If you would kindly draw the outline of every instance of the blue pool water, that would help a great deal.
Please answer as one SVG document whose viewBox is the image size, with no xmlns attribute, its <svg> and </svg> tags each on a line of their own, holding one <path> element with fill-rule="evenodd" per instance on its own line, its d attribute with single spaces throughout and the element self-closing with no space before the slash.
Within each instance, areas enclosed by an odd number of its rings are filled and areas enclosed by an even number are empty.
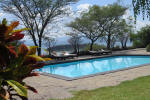
<svg viewBox="0 0 150 100">
<path fill-rule="evenodd" d="M 150 56 L 115 56 L 111 57 L 101 58 L 95 59 L 80 61 L 78 61 L 67 63 L 51 65 L 45 66 L 42 68 L 37 70 L 37 71 L 49 73 L 59 75 L 68 77 L 73 78 L 80 77 L 82 76 L 94 74 L 103 72 L 112 71 L 124 68 L 133 67 L 139 65 L 146 64 L 150 63 Z"/>
</svg>

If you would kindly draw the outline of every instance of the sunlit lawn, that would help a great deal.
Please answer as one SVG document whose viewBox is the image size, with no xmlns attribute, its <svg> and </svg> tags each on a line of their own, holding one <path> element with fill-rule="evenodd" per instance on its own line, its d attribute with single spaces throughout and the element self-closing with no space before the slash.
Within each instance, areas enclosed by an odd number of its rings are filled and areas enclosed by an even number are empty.
<svg viewBox="0 0 150 100">
<path fill-rule="evenodd" d="M 66 100 L 150 100 L 150 76 L 145 76 L 147 77 L 142 77 L 131 81 L 127 81 L 122 83 L 119 85 L 111 87 L 106 87 L 100 88 L 93 90 L 89 91 L 85 90 L 77 92 L 74 93 L 75 96 L 73 98 L 63 99 Z"/>
</svg>

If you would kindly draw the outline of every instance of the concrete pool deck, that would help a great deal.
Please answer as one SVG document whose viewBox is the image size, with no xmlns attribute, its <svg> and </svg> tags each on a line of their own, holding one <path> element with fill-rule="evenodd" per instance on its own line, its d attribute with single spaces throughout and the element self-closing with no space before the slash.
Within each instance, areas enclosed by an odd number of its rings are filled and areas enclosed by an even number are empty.
<svg viewBox="0 0 150 100">
<path fill-rule="evenodd" d="M 71 91 L 88 90 L 94 89 L 106 86 L 113 86 L 119 84 L 124 81 L 127 80 L 131 80 L 139 77 L 144 76 L 150 75 L 150 65 L 146 66 L 145 66 L 132 69 L 121 71 L 116 72 L 103 75 L 99 75 L 91 77 L 81 79 L 70 81 L 66 81 L 61 79 L 57 79 L 52 77 L 41 75 L 37 77 L 28 78 L 24 81 L 28 84 L 34 87 L 38 90 L 38 94 L 35 94 L 31 92 L 29 92 L 29 100 L 48 100 L 51 98 L 59 99 L 68 98 L 74 96 L 69 92 Z M 133 50 L 128 50 L 113 52 L 113 54 L 150 54 L 150 53 L 146 52 L 146 50 L 144 49 L 135 49 Z"/>
</svg>

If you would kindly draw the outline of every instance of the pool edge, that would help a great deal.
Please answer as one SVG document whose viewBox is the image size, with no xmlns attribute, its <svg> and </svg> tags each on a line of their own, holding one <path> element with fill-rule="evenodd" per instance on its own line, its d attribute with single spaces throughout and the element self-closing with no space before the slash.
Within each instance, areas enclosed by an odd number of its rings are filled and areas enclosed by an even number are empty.
<svg viewBox="0 0 150 100">
<path fill-rule="evenodd" d="M 143 66 L 147 66 L 150 65 L 150 63 L 146 63 L 148 64 L 136 65 L 138 66 L 132 66 L 125 68 L 120 69 L 111 71 L 102 72 L 94 74 L 82 76 L 80 77 L 73 78 L 65 76 L 53 74 L 44 72 L 36 71 L 37 72 L 42 75 L 49 76 L 55 78 L 64 80 L 69 81 L 71 81 L 85 78 L 94 77 L 95 76 L 108 74 L 117 72 L 122 71 L 128 70 L 131 69 L 138 68 Z M 61 62 L 56 63 L 55 64 L 67 63 L 77 61 L 89 60 L 92 59 L 103 58 L 117 56 L 150 56 L 150 55 L 140 54 L 111 54 L 113 55 L 108 55 L 95 57 L 91 58 L 79 59 L 67 61 Z M 45 64 L 48 65 L 53 65 L 54 63 L 53 64 Z"/>
</svg>

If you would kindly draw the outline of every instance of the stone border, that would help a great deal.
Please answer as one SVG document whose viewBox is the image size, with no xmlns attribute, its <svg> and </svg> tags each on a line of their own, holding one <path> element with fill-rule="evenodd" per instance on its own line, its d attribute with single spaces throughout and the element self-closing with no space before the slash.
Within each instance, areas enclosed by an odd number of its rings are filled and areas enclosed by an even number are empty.
<svg viewBox="0 0 150 100">
<path fill-rule="evenodd" d="M 52 77 L 59 79 L 66 80 L 67 81 L 71 81 L 75 80 L 80 79 L 91 77 L 93 77 L 99 75 L 103 75 L 116 72 L 121 71 L 132 69 L 144 66 L 150 65 L 150 63 L 146 64 L 144 64 L 135 66 L 131 66 L 127 68 L 124 68 L 116 70 L 103 72 L 98 73 L 94 74 L 87 75 L 79 77 L 73 78 L 60 75 L 53 74 L 44 72 L 37 71 L 39 74 Z M 118 56 L 150 56 L 150 55 L 140 54 L 113 54 L 111 55 L 100 56 L 96 57 L 83 59 L 78 59 L 66 61 L 57 62 L 53 63 L 45 64 L 47 65 L 51 65 L 65 63 L 73 62 L 78 61 L 90 60 L 93 59 L 104 58 Z"/>
</svg>

